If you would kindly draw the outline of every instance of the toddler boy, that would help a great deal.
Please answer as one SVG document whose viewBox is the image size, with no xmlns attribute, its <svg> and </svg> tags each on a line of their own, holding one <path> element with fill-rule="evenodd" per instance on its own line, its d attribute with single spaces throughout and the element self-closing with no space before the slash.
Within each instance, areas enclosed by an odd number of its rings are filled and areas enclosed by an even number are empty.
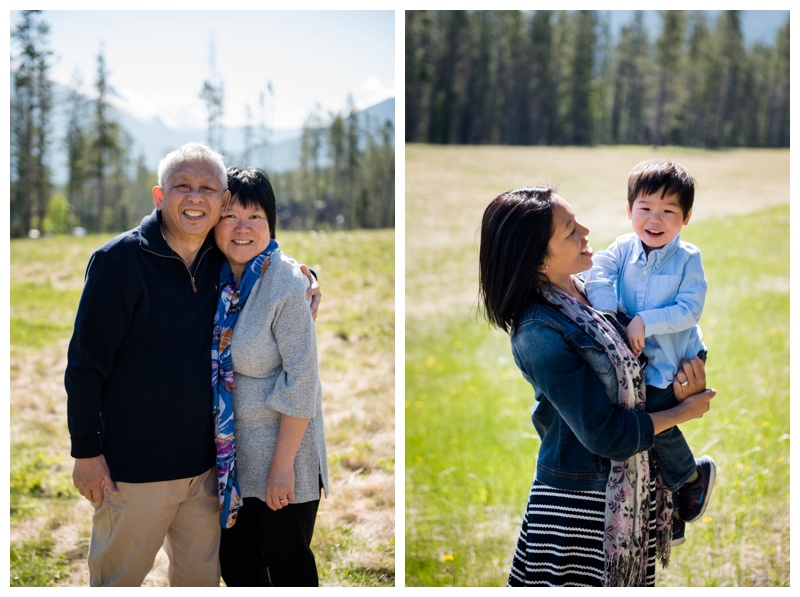
<svg viewBox="0 0 800 597">
<path fill-rule="evenodd" d="M 623 314 L 632 318 L 626 328 L 629 343 L 637 355 L 643 352 L 648 361 L 644 371 L 648 412 L 657 412 L 678 405 L 672 385 L 682 359 L 698 355 L 705 360 L 706 350 L 698 324 L 706 294 L 706 282 L 699 251 L 694 245 L 680 240 L 680 230 L 691 218 L 696 181 L 682 165 L 669 161 L 646 160 L 636 165 L 630 173 L 628 183 L 627 211 L 635 232 L 618 237 L 607 250 L 597 253 L 593 259 L 593 266 L 586 274 L 585 288 L 593 308 L 617 315 L 618 305 Z M 683 543 L 685 523 L 697 521 L 704 513 L 715 481 L 716 465 L 708 455 L 696 460 L 680 430 L 676 426 L 655 436 L 654 454 L 659 470 L 670 490 L 677 493 L 675 502 L 678 518 L 673 518 L 673 545 Z"/>
</svg>

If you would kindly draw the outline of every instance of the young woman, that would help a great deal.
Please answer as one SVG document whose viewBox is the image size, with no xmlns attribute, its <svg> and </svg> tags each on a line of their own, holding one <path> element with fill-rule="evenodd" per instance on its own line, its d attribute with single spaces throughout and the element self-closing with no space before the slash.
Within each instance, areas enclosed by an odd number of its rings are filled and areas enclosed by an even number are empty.
<svg viewBox="0 0 800 597">
<path fill-rule="evenodd" d="M 659 413 L 645 413 L 645 392 L 640 363 L 625 342 L 625 333 L 615 319 L 591 308 L 578 275 L 592 266 L 592 252 L 588 242 L 589 230 L 579 223 L 568 203 L 550 188 L 522 188 L 499 195 L 486 209 L 482 220 L 480 254 L 480 293 L 487 320 L 510 334 L 515 361 L 537 396 L 532 420 L 541 440 L 535 476 L 508 582 L 509 586 L 532 585 L 590 586 L 654 586 L 656 557 L 668 562 L 671 539 L 671 496 L 648 454 L 657 433 L 707 413 L 715 390 L 706 390 L 703 362 L 698 358 L 683 364 L 674 387 L 681 404 Z"/>
</svg>

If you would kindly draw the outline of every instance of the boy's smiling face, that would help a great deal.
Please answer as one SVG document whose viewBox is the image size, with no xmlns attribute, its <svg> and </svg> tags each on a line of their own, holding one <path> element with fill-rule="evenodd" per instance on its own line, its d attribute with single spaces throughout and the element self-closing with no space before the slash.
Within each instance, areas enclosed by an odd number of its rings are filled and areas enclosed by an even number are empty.
<svg viewBox="0 0 800 597">
<path fill-rule="evenodd" d="M 677 194 L 673 194 L 662 197 L 661 190 L 649 195 L 641 194 L 637 196 L 632 205 L 627 205 L 628 216 L 632 221 L 634 232 L 641 239 L 647 255 L 651 250 L 660 248 L 666 245 L 677 237 L 683 225 L 688 224 L 691 216 L 691 210 L 684 216 Z"/>
</svg>

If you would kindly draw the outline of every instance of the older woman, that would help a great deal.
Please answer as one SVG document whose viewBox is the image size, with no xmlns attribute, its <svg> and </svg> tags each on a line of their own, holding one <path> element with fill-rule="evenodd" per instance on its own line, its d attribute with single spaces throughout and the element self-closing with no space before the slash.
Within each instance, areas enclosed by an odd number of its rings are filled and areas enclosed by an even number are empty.
<svg viewBox="0 0 800 597">
<path fill-rule="evenodd" d="M 480 250 L 480 291 L 487 321 L 509 333 L 515 362 L 535 391 L 536 405 L 531 419 L 541 439 L 535 476 L 508 582 L 509 586 L 530 585 L 595 586 L 641 586 L 654 585 L 656 557 L 668 562 L 671 537 L 671 496 L 649 457 L 655 434 L 702 415 L 708 410 L 715 390 L 706 390 L 703 362 L 698 358 L 684 364 L 680 379 L 687 378 L 689 385 L 674 384 L 679 406 L 657 413 L 646 413 L 641 365 L 624 341 L 626 334 L 613 317 L 594 310 L 587 300 L 579 274 L 592 266 L 592 252 L 588 242 L 589 230 L 578 222 L 569 204 L 549 187 L 511 190 L 492 201 L 483 215 Z"/>
<path fill-rule="evenodd" d="M 318 576 L 311 543 L 321 490 L 327 495 L 327 463 L 314 322 L 305 297 L 307 282 L 297 263 L 279 250 L 275 237 L 276 217 L 275 196 L 267 176 L 257 169 L 228 168 L 228 182 L 231 198 L 223 207 L 220 221 L 215 228 L 215 242 L 227 260 L 220 273 L 220 293 L 212 351 L 217 425 L 217 465 L 220 494 L 222 534 L 220 554 L 223 581 L 229 586 L 317 586 Z"/>
</svg>

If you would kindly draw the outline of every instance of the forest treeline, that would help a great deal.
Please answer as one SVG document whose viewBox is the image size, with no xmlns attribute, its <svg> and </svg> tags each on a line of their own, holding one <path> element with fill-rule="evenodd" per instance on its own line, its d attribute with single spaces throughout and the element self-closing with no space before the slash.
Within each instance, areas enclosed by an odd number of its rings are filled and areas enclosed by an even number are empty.
<svg viewBox="0 0 800 597">
<path fill-rule="evenodd" d="M 119 232 L 135 226 L 154 207 L 151 189 L 157 184 L 157 175 L 141 155 L 132 155 L 133 139 L 115 118 L 109 98 L 114 94 L 102 47 L 98 53 L 92 90 L 84 90 L 82 81 L 75 79 L 64 97 L 56 95 L 55 87 L 48 77 L 51 65 L 57 59 L 49 43 L 49 28 L 44 11 L 23 11 L 11 34 L 11 145 L 10 232 L 12 237 L 67 232 L 80 228 L 88 232 Z M 318 107 L 308 116 L 302 130 L 300 167 L 292 172 L 271 173 L 268 164 L 252 164 L 248 157 L 264 150 L 252 134 L 246 134 L 247 146 L 241 156 L 221 150 L 228 164 L 261 166 L 270 175 L 278 200 L 279 227 L 289 229 L 394 228 L 395 178 L 394 124 L 389 120 L 377 123 L 356 111 L 351 100 L 343 112 L 323 114 Z M 224 111 L 224 89 L 213 75 L 197 91 L 208 107 L 208 144 L 218 149 Z M 63 185 L 53 184 L 52 165 L 57 160 L 66 164 L 67 180 Z M 63 138 L 56 138 L 55 120 L 65 122 Z"/>
<path fill-rule="evenodd" d="M 709 148 L 734 147 L 789 147 L 789 17 L 772 44 L 745 45 L 739 11 L 721 11 L 713 23 L 705 11 L 660 11 L 661 30 L 646 27 L 643 12 L 636 11 L 632 20 L 613 36 L 606 11 L 430 11 L 405 11 L 406 141 L 445 144 L 570 145 L 622 144 L 675 145 Z"/>
</svg>

